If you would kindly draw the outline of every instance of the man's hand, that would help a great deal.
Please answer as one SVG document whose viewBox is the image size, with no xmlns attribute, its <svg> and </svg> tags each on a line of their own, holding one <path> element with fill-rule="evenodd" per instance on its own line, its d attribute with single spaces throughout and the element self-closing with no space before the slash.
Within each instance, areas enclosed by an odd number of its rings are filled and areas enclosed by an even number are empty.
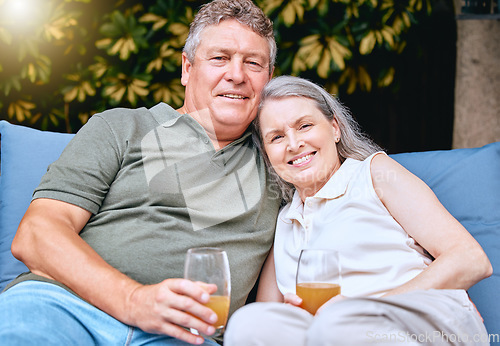
<svg viewBox="0 0 500 346">
<path fill-rule="evenodd" d="M 20 225 L 12 246 L 12 253 L 18 259 L 24 262 L 33 273 L 58 281 L 69 287 L 85 300 L 124 323 L 136 326 L 148 332 L 159 334 L 166 334 L 193 344 L 203 344 L 203 338 L 195 335 L 183 328 L 194 328 L 206 335 L 212 335 L 215 330 L 212 324 L 216 322 L 217 316 L 212 310 L 201 305 L 209 301 L 209 295 L 217 290 L 215 286 L 182 279 L 168 279 L 158 284 L 144 286 L 112 267 L 78 235 L 91 216 L 90 212 L 71 204 L 55 200 L 39 198 L 32 202 Z"/>
<path fill-rule="evenodd" d="M 216 286 L 182 279 L 168 279 L 158 284 L 145 286 L 140 286 L 134 290 L 130 297 L 127 308 L 130 324 L 135 325 L 147 332 L 158 334 L 166 334 L 192 344 L 202 344 L 205 340 L 200 336 L 195 335 L 183 328 L 193 328 L 206 335 L 211 335 L 216 331 L 213 325 L 217 320 L 217 315 L 210 309 L 202 305 L 208 302 L 210 294 L 216 291 Z"/>
</svg>

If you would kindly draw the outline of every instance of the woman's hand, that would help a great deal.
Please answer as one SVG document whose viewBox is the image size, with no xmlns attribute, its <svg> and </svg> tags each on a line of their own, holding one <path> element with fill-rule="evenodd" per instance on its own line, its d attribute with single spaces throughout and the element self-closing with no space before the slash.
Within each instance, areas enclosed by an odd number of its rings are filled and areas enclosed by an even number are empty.
<svg viewBox="0 0 500 346">
<path fill-rule="evenodd" d="M 286 293 L 284 296 L 284 302 L 298 307 L 301 307 L 302 301 L 302 297 L 301 299 L 298 295 L 291 293 Z M 319 314 L 321 310 L 323 310 L 325 306 L 332 304 L 341 300 L 347 299 L 347 297 L 341 295 L 337 295 L 329 300 L 320 307 L 316 313 L 317 314 Z"/>
<path fill-rule="evenodd" d="M 302 302 L 302 297 L 301 299 L 298 295 L 291 293 L 286 293 L 284 296 L 284 303 L 293 305 L 299 307 L 301 307 L 300 306 Z"/>
</svg>

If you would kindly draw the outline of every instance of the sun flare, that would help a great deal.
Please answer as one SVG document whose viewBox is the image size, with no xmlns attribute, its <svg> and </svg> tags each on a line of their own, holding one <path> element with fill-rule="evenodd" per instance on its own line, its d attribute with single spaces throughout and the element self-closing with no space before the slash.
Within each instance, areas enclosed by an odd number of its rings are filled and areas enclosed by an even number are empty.
<svg viewBox="0 0 500 346">
<path fill-rule="evenodd" d="M 1 18 L 2 22 L 7 23 L 13 26 L 19 27 L 23 27 L 28 26 L 32 24 L 36 16 L 37 11 L 37 7 L 39 7 L 41 1 L 31 0 L 6 0 L 2 1 L 0 0 L 0 6 Z"/>
</svg>

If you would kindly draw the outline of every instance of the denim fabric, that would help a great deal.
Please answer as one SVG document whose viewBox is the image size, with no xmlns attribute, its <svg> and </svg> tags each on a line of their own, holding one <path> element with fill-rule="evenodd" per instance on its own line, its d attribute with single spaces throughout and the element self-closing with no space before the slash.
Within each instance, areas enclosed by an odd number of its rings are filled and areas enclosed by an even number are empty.
<svg viewBox="0 0 500 346">
<path fill-rule="evenodd" d="M 0 345 L 8 346 L 15 345 L 86 345 L 164 345 L 173 346 L 190 345 L 182 341 L 165 335 L 151 334 L 122 323 L 62 288 L 53 284 L 34 281 L 26 281 L 16 285 L 0 295 Z M 207 339 L 203 346 L 217 346 L 216 342 Z"/>
</svg>

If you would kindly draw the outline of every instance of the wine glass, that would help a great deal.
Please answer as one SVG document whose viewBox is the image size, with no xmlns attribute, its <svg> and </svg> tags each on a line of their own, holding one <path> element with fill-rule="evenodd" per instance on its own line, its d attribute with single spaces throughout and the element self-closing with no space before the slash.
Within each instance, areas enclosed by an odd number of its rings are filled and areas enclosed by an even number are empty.
<svg viewBox="0 0 500 346">
<path fill-rule="evenodd" d="M 339 255 L 337 251 L 328 249 L 303 249 L 300 254 L 296 277 L 296 294 L 303 300 L 301 306 L 303 308 L 314 315 L 319 308 L 321 306 L 330 299 L 341 293 L 341 279 Z"/>
<path fill-rule="evenodd" d="M 211 337 L 222 336 L 228 317 L 230 302 L 230 291 L 231 289 L 229 264 L 226 252 L 219 248 L 207 247 L 192 248 L 187 251 L 184 272 L 184 278 L 193 281 L 200 281 L 206 283 L 217 285 L 217 291 L 211 294 L 209 302 L 204 304 L 217 314 L 219 320 L 214 324 L 216 331 Z M 197 330 L 191 329 L 192 333 L 199 334 Z"/>
</svg>

